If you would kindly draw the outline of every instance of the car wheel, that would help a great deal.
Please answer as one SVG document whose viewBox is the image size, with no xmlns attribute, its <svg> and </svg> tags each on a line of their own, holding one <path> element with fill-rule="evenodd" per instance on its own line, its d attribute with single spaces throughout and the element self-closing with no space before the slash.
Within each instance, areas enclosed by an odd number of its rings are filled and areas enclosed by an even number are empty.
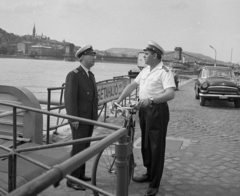
<svg viewBox="0 0 240 196">
<path fill-rule="evenodd" d="M 240 106 L 240 100 L 234 100 L 234 104 L 235 108 L 239 108 Z"/>
<path fill-rule="evenodd" d="M 199 94 L 197 89 L 196 88 L 195 95 L 195 99 L 199 99 Z"/>
<path fill-rule="evenodd" d="M 201 106 L 205 106 L 206 99 L 204 97 L 200 96 L 200 104 Z"/>
</svg>

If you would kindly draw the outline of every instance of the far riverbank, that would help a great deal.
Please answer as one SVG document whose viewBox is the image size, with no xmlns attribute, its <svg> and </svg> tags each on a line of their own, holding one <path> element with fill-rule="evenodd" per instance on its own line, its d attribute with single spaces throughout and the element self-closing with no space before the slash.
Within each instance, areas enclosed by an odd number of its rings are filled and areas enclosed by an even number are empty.
<svg viewBox="0 0 240 196">
<path fill-rule="evenodd" d="M 137 64 L 137 57 L 123 57 L 105 56 L 97 56 L 96 61 L 96 62 L 103 63 L 116 63 L 123 64 L 121 63 L 128 64 Z M 19 59 L 23 59 L 40 60 L 50 60 L 61 61 L 65 61 L 64 58 L 64 57 L 43 56 L 36 58 L 31 57 L 27 55 L 4 55 L 0 54 L 0 58 L 6 58 Z M 75 62 L 79 60 L 75 59 L 75 61 L 68 61 L 71 62 Z"/>
</svg>

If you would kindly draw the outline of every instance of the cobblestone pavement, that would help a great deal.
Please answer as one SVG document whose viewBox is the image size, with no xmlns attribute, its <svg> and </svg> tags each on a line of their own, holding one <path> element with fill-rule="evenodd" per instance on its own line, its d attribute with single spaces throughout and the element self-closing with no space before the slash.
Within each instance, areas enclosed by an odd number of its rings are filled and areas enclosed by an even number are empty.
<svg viewBox="0 0 240 196">
<path fill-rule="evenodd" d="M 195 99 L 194 92 L 194 81 L 192 80 L 180 87 L 180 90 L 175 92 L 175 99 L 169 102 L 170 114 L 170 120 L 167 137 L 183 141 L 182 149 L 176 150 L 167 150 L 166 155 L 164 173 L 157 196 L 240 196 L 240 117 L 239 119 L 240 109 L 235 109 L 233 103 L 222 102 L 218 101 L 212 102 L 207 102 L 205 107 L 200 106 L 199 101 Z M 93 193 L 89 190 L 84 192 L 80 191 L 75 191 L 66 187 L 66 180 L 63 180 L 60 186 L 55 190 L 53 195 L 89 196 Z M 142 196 L 148 187 L 148 183 L 139 184 L 132 181 L 129 188 L 129 196 Z M 135 160 L 137 164 L 135 171 L 135 175 L 141 175 L 144 171 L 141 158 L 140 153 L 136 153 Z M 40 194 L 45 196 L 53 187 Z M 140 137 L 140 131 L 138 125 L 136 137 Z M 120 123 L 116 119 L 115 123 Z M 89 163 L 88 169 L 91 165 Z"/>
</svg>

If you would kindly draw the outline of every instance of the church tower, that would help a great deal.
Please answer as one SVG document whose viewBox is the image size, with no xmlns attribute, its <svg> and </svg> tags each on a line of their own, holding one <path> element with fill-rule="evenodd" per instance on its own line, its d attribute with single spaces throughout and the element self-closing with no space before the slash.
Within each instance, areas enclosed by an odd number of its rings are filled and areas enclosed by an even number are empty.
<svg viewBox="0 0 240 196">
<path fill-rule="evenodd" d="M 36 33 L 35 24 L 34 25 L 33 32 L 32 36 L 35 37 Z"/>
</svg>

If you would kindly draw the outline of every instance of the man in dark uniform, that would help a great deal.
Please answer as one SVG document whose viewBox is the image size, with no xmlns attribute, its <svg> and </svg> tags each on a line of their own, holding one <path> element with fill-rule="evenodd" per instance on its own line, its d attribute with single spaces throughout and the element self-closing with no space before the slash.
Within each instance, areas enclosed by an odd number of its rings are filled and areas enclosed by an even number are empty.
<svg viewBox="0 0 240 196">
<path fill-rule="evenodd" d="M 98 116 L 98 96 L 95 79 L 93 73 L 89 71 L 91 67 L 94 66 L 96 54 L 93 50 L 91 45 L 86 45 L 81 48 L 77 51 L 75 56 L 80 60 L 80 66 L 69 73 L 66 78 L 64 100 L 65 98 L 65 105 L 68 116 L 69 115 L 85 118 L 93 120 L 97 120 Z M 94 126 L 70 120 L 70 124 L 72 135 L 73 140 L 92 136 Z M 71 175 L 79 179 L 90 182 L 91 178 L 85 175 L 85 164 L 84 164 L 71 173 Z M 72 148 L 71 157 L 80 152 L 86 148 L 90 146 L 90 143 L 82 143 L 80 144 L 74 144 Z M 73 188 L 77 190 L 85 190 L 85 188 L 78 184 L 71 181 L 67 181 L 67 186 Z"/>
<path fill-rule="evenodd" d="M 164 165 L 166 140 L 167 128 L 169 120 L 169 111 L 167 101 L 168 101 L 174 98 L 174 91 L 175 85 L 172 72 L 162 63 L 162 58 L 164 51 L 158 44 L 153 41 L 149 41 L 147 48 L 145 50 L 145 62 L 147 66 L 142 70 L 132 83 L 127 86 L 122 93 L 116 102 L 119 103 L 125 98 L 131 94 L 131 92 L 139 86 L 139 98 L 140 100 L 136 108 L 139 108 L 139 117 L 142 136 L 141 148 L 143 160 L 143 164 L 146 168 L 146 174 L 139 177 L 135 177 L 133 180 L 138 183 L 149 182 L 149 187 L 144 196 L 154 196 L 157 194 L 162 176 Z"/>
</svg>

